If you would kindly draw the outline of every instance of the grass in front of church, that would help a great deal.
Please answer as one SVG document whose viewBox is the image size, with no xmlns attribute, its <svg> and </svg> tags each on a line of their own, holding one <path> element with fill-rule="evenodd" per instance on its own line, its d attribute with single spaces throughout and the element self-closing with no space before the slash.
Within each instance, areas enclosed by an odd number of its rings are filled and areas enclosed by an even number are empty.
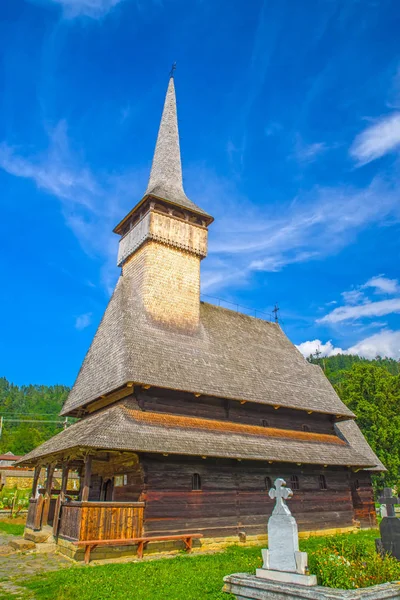
<svg viewBox="0 0 400 600">
<path fill-rule="evenodd" d="M 180 555 L 174 558 L 133 563 L 113 564 L 85 568 L 77 567 L 41 574 L 30 580 L 18 583 L 33 592 L 36 600 L 69 600 L 74 597 L 83 600 L 161 600 L 230 600 L 234 597 L 221 591 L 224 576 L 236 572 L 254 572 L 261 564 L 260 547 L 248 548 L 233 546 L 220 553 L 188 556 Z M 400 563 L 391 558 L 381 559 L 375 552 L 375 539 L 378 535 L 377 529 L 357 533 L 327 537 L 317 537 L 301 540 L 300 548 L 309 553 L 310 571 L 318 575 L 319 583 L 327 586 L 340 588 L 363 587 L 400 579 Z"/>
<path fill-rule="evenodd" d="M 26 518 L 24 517 L 22 518 L 9 518 L 0 520 L 0 533 L 4 533 L 10 535 L 23 536 L 24 531 L 25 527 L 25 522 Z"/>
</svg>

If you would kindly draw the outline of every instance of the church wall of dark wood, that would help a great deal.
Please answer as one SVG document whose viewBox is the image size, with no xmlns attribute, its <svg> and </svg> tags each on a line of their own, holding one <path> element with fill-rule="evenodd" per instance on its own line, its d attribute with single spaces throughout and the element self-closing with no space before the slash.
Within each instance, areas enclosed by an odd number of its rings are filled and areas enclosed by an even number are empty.
<svg viewBox="0 0 400 600">
<path fill-rule="evenodd" d="M 293 487 L 292 475 L 298 477 L 299 489 L 294 491 L 294 498 L 289 502 L 291 510 L 297 521 L 300 531 L 308 531 L 346 527 L 354 524 L 354 513 L 350 471 L 346 468 L 321 468 L 308 466 L 272 465 L 265 466 L 254 462 L 241 462 L 222 459 L 200 459 L 185 457 L 146 457 L 140 458 L 146 478 L 142 498 L 146 503 L 144 525 L 147 534 L 159 534 L 189 532 L 201 532 L 208 537 L 220 537 L 236 535 L 242 531 L 249 535 L 266 533 L 268 519 L 275 503 L 269 498 L 265 485 L 265 478 L 269 476 L 271 484 L 280 475 Z M 201 481 L 201 491 L 192 491 L 192 475 L 199 474 Z M 324 475 L 327 489 L 321 489 L 320 475 Z"/>
<path fill-rule="evenodd" d="M 311 432 L 324 433 L 334 433 L 334 427 L 331 415 L 315 413 L 309 414 L 305 411 L 294 410 L 283 408 L 275 409 L 271 406 L 247 402 L 243 404 L 237 401 L 203 396 L 197 398 L 192 394 L 154 388 L 147 390 L 140 390 L 136 392 L 140 407 L 144 410 L 220 420 L 260 426 L 262 425 L 286 429 L 303 430 L 306 426 Z"/>
<path fill-rule="evenodd" d="M 355 516 L 355 519 L 359 521 L 361 526 L 367 528 L 376 526 L 376 515 L 374 497 L 370 473 L 363 471 L 359 471 L 359 472 L 351 474 L 351 493 Z"/>
</svg>

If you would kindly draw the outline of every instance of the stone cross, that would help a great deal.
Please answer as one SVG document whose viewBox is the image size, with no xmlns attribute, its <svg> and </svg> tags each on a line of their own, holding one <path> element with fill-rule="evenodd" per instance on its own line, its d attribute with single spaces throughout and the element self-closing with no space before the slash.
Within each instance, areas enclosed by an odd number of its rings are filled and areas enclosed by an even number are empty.
<svg viewBox="0 0 400 600">
<path fill-rule="evenodd" d="M 275 488 L 271 488 L 269 491 L 269 495 L 271 499 L 276 499 L 276 503 L 272 513 L 274 515 L 291 515 L 291 512 L 286 504 L 285 500 L 290 499 L 293 495 L 293 491 L 289 488 L 286 487 L 286 483 L 283 478 L 279 478 L 275 480 Z"/>
<path fill-rule="evenodd" d="M 378 502 L 383 505 L 386 505 L 387 517 L 395 517 L 395 513 L 394 504 L 400 504 L 400 498 L 392 495 L 392 489 L 385 487 L 383 491 L 383 495 L 378 499 Z"/>
<path fill-rule="evenodd" d="M 292 489 L 286 487 L 285 479 L 277 478 L 274 483 L 275 487 L 269 491 L 270 498 L 277 500 L 268 522 L 268 549 L 262 549 L 263 567 L 256 570 L 256 577 L 276 581 L 299 584 L 308 586 L 317 584 L 317 577 L 308 575 L 307 554 L 299 551 L 299 547 L 297 523 L 286 504 L 286 500 L 290 499 L 293 495 Z"/>
</svg>

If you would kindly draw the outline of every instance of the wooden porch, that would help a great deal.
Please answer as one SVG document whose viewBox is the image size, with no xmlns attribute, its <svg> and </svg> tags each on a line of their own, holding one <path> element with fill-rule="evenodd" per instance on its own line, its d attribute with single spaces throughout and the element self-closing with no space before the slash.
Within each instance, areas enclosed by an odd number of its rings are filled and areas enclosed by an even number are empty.
<svg viewBox="0 0 400 600">
<path fill-rule="evenodd" d="M 141 502 L 98 502 L 61 500 L 60 495 L 56 500 L 51 499 L 48 512 L 46 508 L 46 502 L 44 496 L 40 495 L 37 499 L 30 500 L 26 525 L 37 532 L 46 525 L 52 526 L 53 535 L 70 541 L 83 541 L 95 539 L 102 540 L 123 540 L 141 537 L 143 532 L 143 515 L 145 503 Z"/>
<path fill-rule="evenodd" d="M 66 463 L 62 464 L 62 475 L 61 490 L 53 489 L 53 477 L 56 462 L 47 466 L 45 488 L 39 492 L 38 484 L 41 466 L 36 467 L 26 523 L 27 528 L 38 531 L 47 526 L 51 526 L 55 538 L 60 538 L 74 542 L 83 542 L 87 540 L 126 540 L 141 537 L 143 533 L 143 518 L 145 503 L 138 501 L 120 501 L 113 497 L 108 500 L 106 491 L 94 490 L 93 485 L 93 457 L 96 462 L 95 472 L 107 467 L 107 476 L 116 473 L 121 465 L 115 464 L 115 460 L 104 460 L 104 456 L 98 458 L 88 454 L 81 462 Z M 72 466 L 79 469 L 81 485 L 79 492 L 73 493 L 67 491 L 68 475 Z M 123 465 L 126 469 L 126 463 L 132 464 L 132 455 L 123 457 Z M 108 477 L 106 487 L 110 490 L 109 482 L 113 480 Z M 79 494 L 78 498 L 74 497 Z"/>
</svg>

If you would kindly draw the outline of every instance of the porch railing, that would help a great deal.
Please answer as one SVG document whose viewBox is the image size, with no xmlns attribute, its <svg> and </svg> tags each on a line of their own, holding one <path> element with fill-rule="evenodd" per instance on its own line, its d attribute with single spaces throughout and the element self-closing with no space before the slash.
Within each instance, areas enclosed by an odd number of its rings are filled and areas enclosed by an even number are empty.
<svg viewBox="0 0 400 600">
<path fill-rule="evenodd" d="M 62 502 L 59 513 L 58 536 L 73 541 L 100 540 L 120 540 L 141 537 L 143 532 L 143 515 L 145 503 L 139 502 L 79 502 Z"/>
</svg>

